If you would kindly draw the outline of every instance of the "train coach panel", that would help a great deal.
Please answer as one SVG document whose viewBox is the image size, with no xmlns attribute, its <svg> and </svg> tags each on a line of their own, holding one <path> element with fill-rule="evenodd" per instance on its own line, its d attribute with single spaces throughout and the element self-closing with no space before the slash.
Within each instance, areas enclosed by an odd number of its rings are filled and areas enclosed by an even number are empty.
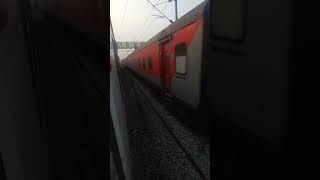
<svg viewBox="0 0 320 180">
<path fill-rule="evenodd" d="M 128 58 L 129 64 L 129 68 L 152 84 L 158 87 L 160 87 L 160 71 L 159 50 L 159 43 L 155 43 L 148 46 L 143 49 L 139 50 L 132 55 Z"/>
<path fill-rule="evenodd" d="M 182 100 L 189 105 L 195 108 L 199 105 L 200 97 L 201 67 L 202 49 L 203 27 L 203 23 L 201 18 L 195 24 L 190 25 L 189 29 L 186 29 L 187 33 L 189 33 L 190 39 L 186 38 L 182 33 L 180 34 L 184 36 L 185 41 L 181 42 L 182 41 L 177 41 L 173 44 L 174 52 L 173 56 L 174 60 L 173 69 L 174 67 L 174 74 L 172 78 L 171 93 L 177 98 Z M 183 45 L 187 48 L 184 50 Z"/>
<path fill-rule="evenodd" d="M 290 61 L 289 49 L 291 48 L 291 35 L 290 28 L 292 27 L 291 4 L 289 1 L 279 1 L 275 2 L 274 1 L 251 1 L 245 5 L 247 9 L 244 24 L 246 32 L 245 36 L 242 41 L 234 41 L 227 39 L 228 37 L 215 39 L 215 44 L 211 48 L 209 52 L 210 56 L 204 59 L 206 75 L 210 80 L 205 83 L 205 87 L 203 93 L 208 107 L 220 117 L 240 128 L 245 130 L 274 144 L 281 143 L 286 133 L 286 125 L 288 118 L 288 66 L 291 62 Z M 226 37 L 231 34 L 224 31 Z"/>
</svg>

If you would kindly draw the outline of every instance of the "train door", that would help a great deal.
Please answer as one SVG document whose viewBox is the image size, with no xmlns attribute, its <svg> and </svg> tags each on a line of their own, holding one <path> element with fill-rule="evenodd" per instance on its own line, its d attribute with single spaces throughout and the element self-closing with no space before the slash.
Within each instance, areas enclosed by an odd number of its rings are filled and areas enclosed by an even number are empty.
<svg viewBox="0 0 320 180">
<path fill-rule="evenodd" d="M 168 40 L 167 40 L 162 43 L 161 42 L 160 49 L 161 57 L 160 55 L 161 62 L 161 81 L 162 89 L 167 92 L 169 92 L 170 88 L 170 59 L 169 46 Z"/>
</svg>

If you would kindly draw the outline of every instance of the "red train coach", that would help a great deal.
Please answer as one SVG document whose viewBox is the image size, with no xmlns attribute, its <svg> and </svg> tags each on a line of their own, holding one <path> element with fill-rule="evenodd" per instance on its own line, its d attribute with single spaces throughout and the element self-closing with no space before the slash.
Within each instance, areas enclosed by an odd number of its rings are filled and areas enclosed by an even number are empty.
<svg viewBox="0 0 320 180">
<path fill-rule="evenodd" d="M 158 87 L 171 94 L 175 97 L 183 101 L 191 107 L 197 107 L 200 100 L 200 78 L 203 38 L 203 26 L 204 22 L 203 17 L 204 10 L 206 6 L 206 2 L 204 2 L 182 17 L 147 42 L 144 47 L 136 51 L 130 55 L 124 60 L 124 64 L 137 73 Z"/>
</svg>

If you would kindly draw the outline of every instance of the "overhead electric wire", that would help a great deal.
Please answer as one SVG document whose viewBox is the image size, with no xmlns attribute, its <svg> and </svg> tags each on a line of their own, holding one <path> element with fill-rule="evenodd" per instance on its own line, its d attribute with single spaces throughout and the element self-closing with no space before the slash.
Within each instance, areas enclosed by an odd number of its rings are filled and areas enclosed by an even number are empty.
<svg viewBox="0 0 320 180">
<path fill-rule="evenodd" d="M 145 0 L 149 3 L 161 14 L 171 23 L 173 23 L 173 21 L 171 20 L 163 13 L 154 5 L 152 4 L 153 3 L 148 0 Z"/>
<path fill-rule="evenodd" d="M 148 30 L 149 30 L 151 26 L 157 19 L 158 18 L 154 18 L 153 20 L 149 25 L 144 31 L 144 33 Z M 161 10 L 162 11 L 166 9 L 168 5 L 167 3 Z"/>
<path fill-rule="evenodd" d="M 127 0 L 125 6 L 125 10 L 123 16 L 121 25 L 122 23 L 123 25 L 124 18 L 126 13 L 127 3 L 128 5 L 128 0 Z"/>
<path fill-rule="evenodd" d="M 158 3 L 159 1 L 155 4 L 155 6 L 158 5 L 165 3 L 167 3 L 171 1 L 166 1 Z"/>
<path fill-rule="evenodd" d="M 152 6 L 151 12 L 150 10 L 149 15 L 147 15 L 142 26 L 143 27 L 145 27 L 147 21 L 151 15 L 154 9 Z M 138 39 L 140 39 L 141 34 L 138 35 L 140 36 L 136 36 L 135 41 Z M 160 0 L 159 0 L 155 3 L 157 4 Z"/>
<path fill-rule="evenodd" d="M 144 26 L 147 20 L 148 20 L 152 13 L 154 9 L 152 6 L 152 9 L 149 14 L 145 19 L 143 26 Z M 159 0 L 155 3 L 157 4 L 160 0 Z"/>
<path fill-rule="evenodd" d="M 158 19 L 156 18 L 154 18 L 152 22 L 147 26 L 147 28 L 142 31 L 141 32 L 140 36 L 139 37 L 140 40 L 141 35 L 145 33 L 151 26 L 155 21 L 156 20 Z M 162 11 L 166 9 L 168 4 L 164 4 L 166 5 L 160 10 Z M 159 2 L 161 0 L 157 1 Z M 151 11 L 150 15 L 152 13 Z"/>
</svg>

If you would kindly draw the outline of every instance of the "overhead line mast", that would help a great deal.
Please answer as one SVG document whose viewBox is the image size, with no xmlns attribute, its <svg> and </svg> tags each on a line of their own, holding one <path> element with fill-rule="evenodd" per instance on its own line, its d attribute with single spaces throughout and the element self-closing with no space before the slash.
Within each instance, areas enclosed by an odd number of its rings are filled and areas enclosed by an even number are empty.
<svg viewBox="0 0 320 180">
<path fill-rule="evenodd" d="M 178 18 L 178 14 L 177 1 L 179 0 L 174 0 L 175 2 L 175 20 L 179 19 Z M 171 1 L 172 0 L 170 0 L 170 1 Z"/>
</svg>

